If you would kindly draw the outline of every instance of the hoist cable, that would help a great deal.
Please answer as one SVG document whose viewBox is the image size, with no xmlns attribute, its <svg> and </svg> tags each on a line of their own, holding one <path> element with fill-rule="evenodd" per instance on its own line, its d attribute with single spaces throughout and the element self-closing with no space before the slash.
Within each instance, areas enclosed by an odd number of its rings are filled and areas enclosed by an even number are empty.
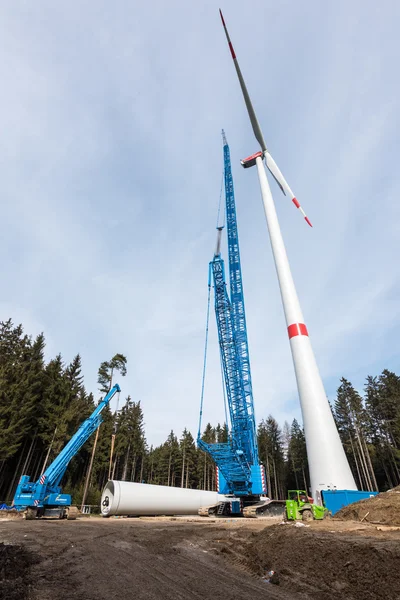
<svg viewBox="0 0 400 600">
<path fill-rule="evenodd" d="M 203 406 L 204 395 L 205 383 L 206 365 L 207 359 L 208 335 L 209 329 L 210 301 L 211 293 L 211 283 L 209 280 L 208 291 L 207 316 L 206 321 L 205 347 L 204 352 L 203 371 L 202 378 L 201 395 L 200 410 L 199 421 L 198 438 L 202 437 L 201 436 L 201 429 Z"/>
</svg>

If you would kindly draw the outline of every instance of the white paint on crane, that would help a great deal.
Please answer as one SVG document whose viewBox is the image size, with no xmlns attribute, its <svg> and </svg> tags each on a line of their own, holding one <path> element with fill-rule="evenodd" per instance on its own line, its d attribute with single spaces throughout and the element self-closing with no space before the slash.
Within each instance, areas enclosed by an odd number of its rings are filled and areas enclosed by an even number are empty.
<svg viewBox="0 0 400 600">
<path fill-rule="evenodd" d="M 122 481 L 111 480 L 107 482 L 102 494 L 101 503 L 101 512 L 104 517 L 115 515 L 149 516 L 156 515 L 197 515 L 200 507 L 216 504 L 220 501 L 228 500 L 225 496 L 211 491 L 197 490 Z"/>
</svg>

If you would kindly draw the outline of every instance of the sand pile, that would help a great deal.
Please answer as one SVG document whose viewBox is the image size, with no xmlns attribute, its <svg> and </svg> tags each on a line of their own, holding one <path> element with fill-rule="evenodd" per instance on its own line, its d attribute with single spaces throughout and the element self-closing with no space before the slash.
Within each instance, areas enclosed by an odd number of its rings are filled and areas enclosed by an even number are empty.
<svg viewBox="0 0 400 600">
<path fill-rule="evenodd" d="M 386 492 L 381 493 L 372 498 L 362 500 L 343 508 L 339 512 L 335 514 L 335 519 L 344 520 L 351 520 L 390 525 L 396 525 L 400 526 L 400 486 Z"/>
</svg>

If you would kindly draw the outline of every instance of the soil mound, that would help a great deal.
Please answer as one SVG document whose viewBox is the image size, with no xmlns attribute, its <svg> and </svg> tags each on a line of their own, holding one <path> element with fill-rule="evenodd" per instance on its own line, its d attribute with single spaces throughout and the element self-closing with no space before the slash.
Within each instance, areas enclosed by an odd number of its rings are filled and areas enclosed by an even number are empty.
<svg viewBox="0 0 400 600">
<path fill-rule="evenodd" d="M 396 599 L 400 598 L 400 546 L 397 539 L 390 541 L 377 538 L 350 535 L 342 532 L 333 533 L 321 532 L 307 528 L 296 528 L 291 525 L 273 525 L 254 535 L 252 540 L 241 551 L 240 564 L 247 570 L 258 576 L 265 577 L 270 570 L 275 571 L 279 578 L 279 587 L 287 592 L 300 593 L 302 598 L 331 600 L 342 598 L 349 600 L 359 600 Z M 238 556 L 235 562 L 239 562 Z"/>
<path fill-rule="evenodd" d="M 20 546 L 8 545 L 0 542 L 0 600 L 27 600 L 31 597 L 30 592 L 31 587 L 30 566 L 36 562 L 32 554 Z"/>
<path fill-rule="evenodd" d="M 400 526 L 400 486 L 386 492 L 381 493 L 376 496 L 365 500 L 361 500 L 345 507 L 335 514 L 335 519 L 344 520 L 351 520 L 360 521 L 361 519 L 366 522 Z"/>
</svg>

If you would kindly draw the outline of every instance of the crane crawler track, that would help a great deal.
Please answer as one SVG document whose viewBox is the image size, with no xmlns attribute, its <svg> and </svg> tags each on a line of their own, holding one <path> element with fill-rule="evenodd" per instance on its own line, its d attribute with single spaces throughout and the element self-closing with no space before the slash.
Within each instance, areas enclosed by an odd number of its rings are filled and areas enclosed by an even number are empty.
<svg viewBox="0 0 400 600">
<path fill-rule="evenodd" d="M 269 517 L 284 517 L 286 504 L 284 500 L 276 500 L 266 499 L 254 504 L 247 506 L 243 509 L 243 516 L 246 518 Z"/>
<path fill-rule="evenodd" d="M 198 511 L 198 515 L 204 517 L 210 517 L 225 516 L 223 515 L 224 509 L 224 503 L 217 503 L 217 504 L 201 507 Z"/>
</svg>

